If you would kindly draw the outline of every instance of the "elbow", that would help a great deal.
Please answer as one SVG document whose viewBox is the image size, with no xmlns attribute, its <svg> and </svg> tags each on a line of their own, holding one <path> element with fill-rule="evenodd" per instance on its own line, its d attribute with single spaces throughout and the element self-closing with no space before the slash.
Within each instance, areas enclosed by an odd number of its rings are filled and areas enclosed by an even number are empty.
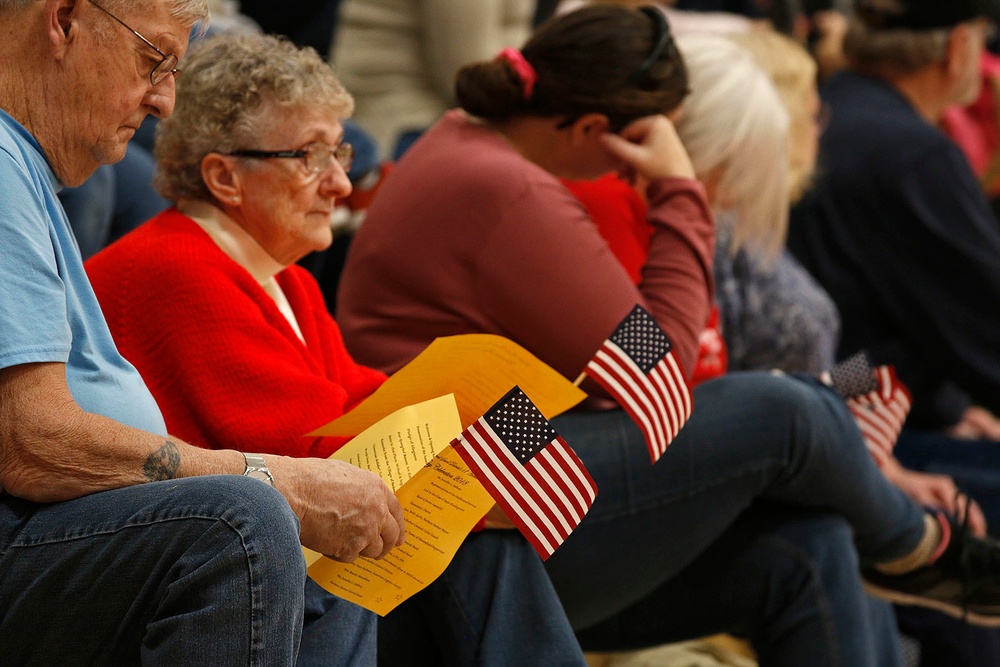
<svg viewBox="0 0 1000 667">
<path fill-rule="evenodd" d="M 39 475 L 32 474 L 31 467 L 13 453 L 9 443 L 5 439 L 0 445 L 0 489 L 6 493 L 22 499 L 40 502 L 44 500 L 44 493 L 40 494 L 43 485 L 39 483 Z"/>
<path fill-rule="evenodd" d="M 46 445 L 65 441 L 50 431 L 40 432 L 33 429 L 0 428 L 0 486 L 10 495 L 34 502 L 52 502 L 66 499 L 76 494 L 68 494 L 59 481 L 60 477 L 51 462 L 56 461 L 62 466 L 67 464 L 65 455 L 69 448 L 53 458 L 45 455 Z"/>
</svg>

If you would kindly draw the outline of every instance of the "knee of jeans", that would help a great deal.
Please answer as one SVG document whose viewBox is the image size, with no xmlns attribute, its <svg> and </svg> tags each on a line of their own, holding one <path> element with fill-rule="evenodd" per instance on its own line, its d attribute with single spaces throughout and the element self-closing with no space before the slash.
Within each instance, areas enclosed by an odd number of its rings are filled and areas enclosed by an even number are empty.
<svg viewBox="0 0 1000 667">
<path fill-rule="evenodd" d="M 755 402 L 763 402 L 763 409 L 774 418 L 780 418 L 797 429 L 811 433 L 821 433 L 828 436 L 836 435 L 838 440 L 846 441 L 850 440 L 847 434 L 854 433 L 859 446 L 862 442 L 856 428 L 851 427 L 852 419 L 843 401 L 824 387 L 806 382 L 789 376 L 770 376 L 765 385 L 761 385 L 755 396 Z"/>
<path fill-rule="evenodd" d="M 775 549 L 785 556 L 785 566 L 794 569 L 803 569 L 818 581 L 823 588 L 828 589 L 842 585 L 853 585 L 858 579 L 859 559 L 853 540 L 853 532 L 848 522 L 839 515 L 819 515 L 783 526 L 773 538 Z M 775 559 L 775 567 L 779 567 L 780 559 Z"/>
<path fill-rule="evenodd" d="M 237 475 L 222 475 L 200 478 L 202 482 L 191 492 L 205 494 L 206 499 L 223 509 L 220 516 L 244 536 L 250 535 L 261 551 L 277 562 L 282 562 L 290 569 L 294 569 L 296 564 L 303 560 L 299 537 L 299 522 L 285 498 L 274 488 L 257 480 Z"/>
</svg>

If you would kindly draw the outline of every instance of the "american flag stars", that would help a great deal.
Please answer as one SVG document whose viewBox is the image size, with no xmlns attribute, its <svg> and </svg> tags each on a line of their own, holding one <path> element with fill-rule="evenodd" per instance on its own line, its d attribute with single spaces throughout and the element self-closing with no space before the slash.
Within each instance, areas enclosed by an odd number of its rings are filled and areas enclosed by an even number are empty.
<svg viewBox="0 0 1000 667">
<path fill-rule="evenodd" d="M 643 432 L 651 460 L 654 464 L 663 454 L 691 414 L 692 400 L 687 381 L 672 353 L 669 339 L 646 309 L 637 304 L 600 347 L 584 370 L 613 397 L 632 418 Z"/>
<path fill-rule="evenodd" d="M 523 392 L 509 394 L 509 401 L 499 403 L 484 415 L 484 419 L 507 444 L 510 450 L 522 464 L 526 464 L 543 448 L 559 435 Z"/>
<path fill-rule="evenodd" d="M 501 508 L 543 558 L 547 559 L 575 528 L 588 512 L 596 497 L 597 488 L 581 461 L 520 388 L 515 386 L 488 411 L 452 441 L 452 445 Z"/>
</svg>

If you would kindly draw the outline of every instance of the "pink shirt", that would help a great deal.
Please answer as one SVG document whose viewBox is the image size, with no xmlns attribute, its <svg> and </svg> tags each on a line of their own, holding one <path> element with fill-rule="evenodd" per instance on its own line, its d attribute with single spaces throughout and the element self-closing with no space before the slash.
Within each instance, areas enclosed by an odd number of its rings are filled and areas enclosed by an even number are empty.
<svg viewBox="0 0 1000 667">
<path fill-rule="evenodd" d="M 650 310 L 675 345 L 675 354 L 689 373 L 698 349 L 698 336 L 707 320 L 712 292 L 713 221 L 701 184 L 689 179 L 663 179 L 648 186 L 649 220 L 653 227 L 648 256 L 637 286 L 609 249 L 579 201 L 552 175 L 520 155 L 501 135 L 468 120 L 463 113 L 454 109 L 422 137 L 395 167 L 380 190 L 352 244 L 338 296 L 338 319 L 347 347 L 359 362 L 391 372 L 401 367 L 437 337 L 465 333 L 494 333 L 513 339 L 571 380 L 576 378 L 604 340 L 637 302 Z"/>
</svg>

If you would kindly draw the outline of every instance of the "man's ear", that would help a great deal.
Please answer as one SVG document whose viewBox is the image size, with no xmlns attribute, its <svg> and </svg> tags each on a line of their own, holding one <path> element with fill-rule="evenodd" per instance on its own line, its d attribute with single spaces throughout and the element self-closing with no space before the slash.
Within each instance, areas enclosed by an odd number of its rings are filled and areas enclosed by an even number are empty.
<svg viewBox="0 0 1000 667">
<path fill-rule="evenodd" d="M 202 180 L 213 197 L 223 206 L 238 206 L 242 200 L 242 181 L 239 174 L 234 168 L 235 158 L 217 153 L 210 153 L 203 157 L 200 165 Z"/>
<path fill-rule="evenodd" d="M 76 39 L 80 29 L 77 17 L 80 5 L 86 0 L 45 0 L 44 7 L 44 17 L 47 37 L 56 58 L 61 60 L 64 55 L 67 46 Z"/>
<path fill-rule="evenodd" d="M 607 132 L 610 126 L 610 121 L 606 115 L 598 113 L 587 113 L 578 118 L 569 129 L 570 131 L 569 138 L 572 143 L 577 144 L 593 141 Z"/>
<path fill-rule="evenodd" d="M 960 77 L 968 66 L 967 62 L 975 51 L 971 46 L 971 41 L 979 38 L 978 32 L 970 23 L 961 23 L 950 30 L 946 50 L 945 65 L 950 78 Z"/>
</svg>

